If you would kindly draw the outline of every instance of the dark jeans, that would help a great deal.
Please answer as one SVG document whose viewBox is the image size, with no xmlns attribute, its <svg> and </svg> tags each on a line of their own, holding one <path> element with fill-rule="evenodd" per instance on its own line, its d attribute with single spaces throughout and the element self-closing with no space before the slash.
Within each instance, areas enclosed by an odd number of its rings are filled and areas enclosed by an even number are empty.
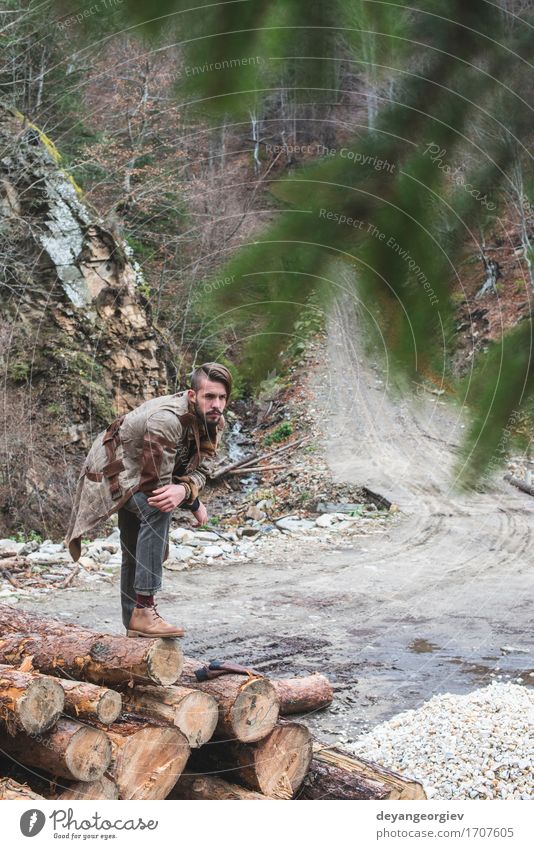
<svg viewBox="0 0 534 849">
<path fill-rule="evenodd" d="M 135 603 L 136 593 L 151 595 L 161 589 L 163 560 L 168 540 L 168 535 L 172 512 L 163 512 L 147 503 L 147 494 L 139 492 L 133 495 L 118 512 L 118 518 L 122 555 L 121 578 L 121 594 L 122 618 L 124 626 L 128 626 Z"/>
</svg>

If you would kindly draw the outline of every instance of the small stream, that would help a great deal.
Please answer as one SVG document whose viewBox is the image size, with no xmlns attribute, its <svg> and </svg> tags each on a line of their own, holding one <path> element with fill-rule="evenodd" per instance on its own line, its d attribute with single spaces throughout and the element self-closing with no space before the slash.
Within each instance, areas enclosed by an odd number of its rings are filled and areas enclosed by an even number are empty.
<svg viewBox="0 0 534 849">
<path fill-rule="evenodd" d="M 237 420 L 232 424 L 225 441 L 225 448 L 229 463 L 237 462 L 248 455 L 254 453 L 255 449 L 254 443 L 242 430 L 243 426 L 241 421 Z M 248 492 L 258 487 L 260 478 L 258 474 L 252 473 L 248 475 L 239 476 L 242 486 L 244 492 Z"/>
</svg>

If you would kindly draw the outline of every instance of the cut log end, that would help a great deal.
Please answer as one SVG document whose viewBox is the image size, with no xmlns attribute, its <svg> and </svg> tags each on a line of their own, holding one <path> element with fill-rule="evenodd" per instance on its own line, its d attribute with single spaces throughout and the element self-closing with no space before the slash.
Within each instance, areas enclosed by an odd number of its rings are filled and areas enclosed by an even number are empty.
<svg viewBox="0 0 534 849">
<path fill-rule="evenodd" d="M 60 685 L 52 679 L 38 678 L 29 684 L 24 695 L 18 700 L 17 705 L 18 719 L 23 730 L 30 734 L 38 734 L 48 730 L 54 726 L 61 715 L 64 707 L 64 694 Z"/>
<path fill-rule="evenodd" d="M 107 690 L 102 696 L 98 703 L 98 710 L 97 712 L 99 721 L 106 725 L 112 724 L 118 717 L 121 711 L 122 705 L 122 697 L 118 692 L 111 690 Z"/>
<path fill-rule="evenodd" d="M 267 738 L 258 745 L 257 753 L 255 759 L 255 776 L 258 788 L 263 794 L 272 798 L 285 799 L 291 799 L 302 784 L 310 766 L 312 758 L 312 740 L 310 732 L 305 726 L 294 723 L 276 727 Z"/>
<path fill-rule="evenodd" d="M 243 685 L 230 710 L 230 723 L 232 732 L 236 738 L 243 742 L 255 742 L 267 736 L 275 726 L 278 718 L 278 700 L 272 684 L 262 677 L 248 681 Z"/>
<path fill-rule="evenodd" d="M 108 774 L 118 785 L 120 799 L 164 799 L 181 775 L 190 754 L 190 749 L 185 737 L 177 728 L 147 725 L 137 720 L 117 723 L 109 729 L 107 733 L 113 744 L 113 758 Z"/>
<path fill-rule="evenodd" d="M 72 737 L 65 754 L 66 764 L 73 777 L 81 781 L 89 782 L 99 779 L 103 773 L 102 765 L 111 763 L 111 743 L 101 731 L 84 725 Z"/>
<path fill-rule="evenodd" d="M 161 638 L 154 641 L 149 650 L 147 657 L 147 665 L 150 678 L 153 682 L 166 686 L 171 686 L 178 680 L 182 672 L 183 666 L 183 654 L 181 646 L 177 638 Z"/>
<path fill-rule="evenodd" d="M 199 748 L 211 739 L 215 731 L 218 721 L 218 705 L 213 697 L 200 691 L 191 691 L 183 700 L 177 713 L 174 722 L 187 739 L 191 748 Z"/>
<path fill-rule="evenodd" d="M 239 741 L 219 741 L 192 752 L 190 767 L 195 773 L 210 774 L 214 777 L 241 784 L 248 789 L 258 792 L 269 798 L 284 799 L 291 799 L 299 789 L 309 769 L 312 758 L 312 739 L 309 730 L 303 725 L 291 722 L 286 722 L 274 728 L 269 735 L 261 740 L 250 744 Z"/>
</svg>

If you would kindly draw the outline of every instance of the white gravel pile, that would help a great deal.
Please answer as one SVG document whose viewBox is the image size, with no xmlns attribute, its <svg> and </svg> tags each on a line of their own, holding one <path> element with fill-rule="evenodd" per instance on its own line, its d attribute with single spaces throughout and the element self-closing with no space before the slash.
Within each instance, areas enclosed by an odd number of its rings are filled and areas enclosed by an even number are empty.
<svg viewBox="0 0 534 849">
<path fill-rule="evenodd" d="M 419 709 L 405 711 L 360 737 L 350 747 L 356 755 L 369 759 L 422 782 L 429 797 L 437 799 L 534 799 L 534 691 L 519 685 L 496 682 L 466 695 L 443 694 L 432 698 Z"/>
</svg>

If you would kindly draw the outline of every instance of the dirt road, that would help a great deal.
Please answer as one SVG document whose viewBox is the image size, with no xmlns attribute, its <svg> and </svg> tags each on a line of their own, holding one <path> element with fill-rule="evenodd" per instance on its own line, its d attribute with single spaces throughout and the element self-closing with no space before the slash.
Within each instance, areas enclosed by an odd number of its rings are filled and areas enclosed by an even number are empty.
<svg viewBox="0 0 534 849">
<path fill-rule="evenodd" d="M 324 418 L 325 444 L 333 474 L 343 481 L 366 485 L 396 502 L 402 512 L 384 533 L 355 539 L 351 547 L 318 548 L 311 540 L 303 542 L 298 559 L 283 553 L 267 562 L 212 567 L 165 575 L 165 592 L 161 596 L 161 609 L 188 627 L 185 650 L 197 656 L 241 661 L 269 672 L 289 675 L 318 669 L 327 672 L 335 683 L 337 699 L 332 709 L 314 716 L 310 722 L 326 740 L 352 740 L 362 731 L 403 709 L 418 706 L 436 692 L 465 692 L 492 680 L 493 675 L 534 684 L 534 650 L 532 646 L 532 525 L 534 501 L 503 483 L 483 495 L 460 495 L 452 488 L 451 475 L 455 449 L 462 436 L 462 419 L 446 407 L 441 397 L 430 395 L 414 409 L 407 400 L 397 404 L 388 394 L 387 375 L 364 359 L 354 344 L 342 309 L 333 316 L 325 367 L 313 377 L 319 407 L 335 412 Z M 112 584 L 72 589 L 38 603 L 41 610 L 68 615 L 84 623 L 119 629 L 118 576 Z M 500 653 L 506 647 L 530 649 L 530 653 Z"/>
</svg>

